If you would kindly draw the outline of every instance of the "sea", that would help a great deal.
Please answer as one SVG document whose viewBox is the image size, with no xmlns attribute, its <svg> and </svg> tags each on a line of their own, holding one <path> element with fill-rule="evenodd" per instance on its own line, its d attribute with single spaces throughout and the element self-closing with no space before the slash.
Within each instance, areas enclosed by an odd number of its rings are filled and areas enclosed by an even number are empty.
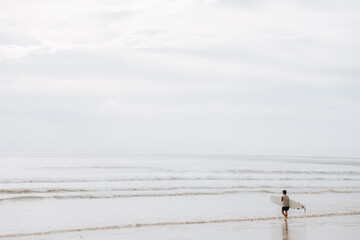
<svg viewBox="0 0 360 240">
<path fill-rule="evenodd" d="M 316 218 L 346 216 L 360 216 L 360 158 L 315 156 L 215 155 L 155 155 L 66 154 L 12 153 L 0 153 L 0 239 L 30 238 L 35 239 L 51 239 L 52 235 L 69 233 L 104 232 L 116 229 L 130 229 L 138 230 L 157 227 L 264 221 L 282 221 L 281 207 L 270 202 L 270 196 L 275 195 L 281 198 L 282 190 L 286 189 L 290 198 L 305 205 L 307 211 L 292 209 L 288 212 L 291 220 L 305 221 L 309 218 Z M 165 239 L 178 239 L 169 237 Z"/>
</svg>

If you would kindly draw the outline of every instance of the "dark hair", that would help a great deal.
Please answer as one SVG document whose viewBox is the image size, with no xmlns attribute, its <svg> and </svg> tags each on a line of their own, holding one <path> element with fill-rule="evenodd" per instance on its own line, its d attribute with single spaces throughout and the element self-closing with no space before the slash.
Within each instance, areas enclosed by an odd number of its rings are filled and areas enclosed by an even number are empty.
<svg viewBox="0 0 360 240">
<path fill-rule="evenodd" d="M 282 191 L 284 195 L 285 194 L 288 192 L 285 190 Z"/>
</svg>

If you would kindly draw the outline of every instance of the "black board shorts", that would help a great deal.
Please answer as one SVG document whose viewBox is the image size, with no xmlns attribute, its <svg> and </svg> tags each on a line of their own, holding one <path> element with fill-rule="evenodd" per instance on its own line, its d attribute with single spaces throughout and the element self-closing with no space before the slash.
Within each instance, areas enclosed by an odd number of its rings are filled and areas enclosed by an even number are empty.
<svg viewBox="0 0 360 240">
<path fill-rule="evenodd" d="M 282 211 L 288 211 L 289 209 L 289 207 L 282 207 Z"/>
</svg>

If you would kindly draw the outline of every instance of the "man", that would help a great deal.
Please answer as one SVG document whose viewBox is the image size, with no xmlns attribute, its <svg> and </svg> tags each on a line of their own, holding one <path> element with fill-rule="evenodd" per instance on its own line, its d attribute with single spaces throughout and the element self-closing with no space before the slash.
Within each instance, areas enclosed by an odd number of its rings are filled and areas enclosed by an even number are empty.
<svg viewBox="0 0 360 240">
<path fill-rule="evenodd" d="M 285 194 L 287 194 L 287 191 L 285 190 L 283 190 L 283 196 L 281 198 L 282 204 L 283 202 L 282 207 L 282 214 L 283 214 L 285 218 L 285 222 L 287 220 L 289 207 L 289 197 Z"/>
</svg>

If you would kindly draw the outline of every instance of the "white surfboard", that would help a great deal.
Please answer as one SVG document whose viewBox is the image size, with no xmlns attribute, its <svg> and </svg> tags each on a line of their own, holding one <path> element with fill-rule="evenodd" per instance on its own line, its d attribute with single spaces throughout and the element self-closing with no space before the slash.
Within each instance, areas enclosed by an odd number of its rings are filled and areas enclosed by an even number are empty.
<svg viewBox="0 0 360 240">
<path fill-rule="evenodd" d="M 305 212 L 306 208 L 305 205 L 304 205 L 300 203 L 290 199 L 289 206 L 290 204 L 289 208 L 291 209 L 300 210 L 304 210 Z M 273 203 L 277 205 L 282 206 L 281 195 L 272 195 L 271 194 L 270 199 Z"/>
</svg>

